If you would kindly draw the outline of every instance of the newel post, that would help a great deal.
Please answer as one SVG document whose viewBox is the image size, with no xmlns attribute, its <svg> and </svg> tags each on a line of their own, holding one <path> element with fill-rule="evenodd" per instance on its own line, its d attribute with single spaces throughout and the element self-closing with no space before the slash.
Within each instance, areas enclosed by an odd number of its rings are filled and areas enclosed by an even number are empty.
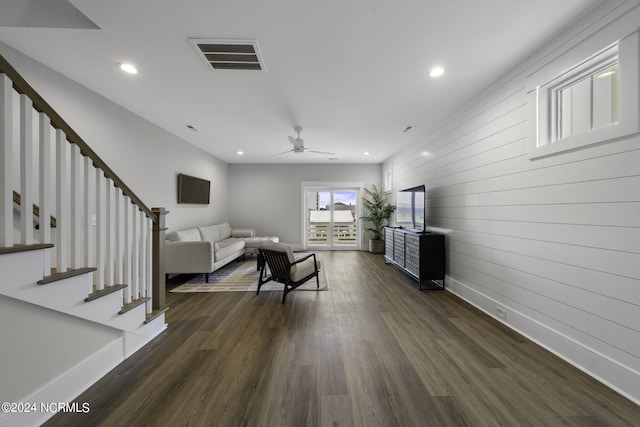
<svg viewBox="0 0 640 427">
<path fill-rule="evenodd" d="M 165 280 L 164 249 L 165 233 L 166 229 L 165 217 L 169 212 L 162 208 L 153 207 L 152 212 L 157 217 L 153 225 L 152 235 L 152 310 L 165 310 L 165 289 L 166 285 Z"/>
</svg>

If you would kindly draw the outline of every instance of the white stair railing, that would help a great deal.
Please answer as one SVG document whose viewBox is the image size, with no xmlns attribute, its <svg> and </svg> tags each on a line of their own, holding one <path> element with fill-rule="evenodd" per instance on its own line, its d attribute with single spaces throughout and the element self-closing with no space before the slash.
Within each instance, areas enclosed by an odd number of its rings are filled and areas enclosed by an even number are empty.
<svg viewBox="0 0 640 427">
<path fill-rule="evenodd" d="M 164 272 L 159 257 L 153 257 L 153 251 L 163 239 L 163 226 L 154 227 L 166 213 L 165 209 L 150 210 L 138 198 L 57 114 L 17 73 L 0 55 L 0 247 L 8 248 L 18 244 L 25 245 L 54 243 L 54 247 L 45 258 L 44 272 L 66 273 L 70 270 L 87 267 L 95 268 L 94 289 L 99 291 L 113 285 L 127 284 L 122 304 L 129 304 L 141 298 L 155 298 L 146 304 L 146 313 L 163 309 L 164 291 Z M 19 176 L 19 227 L 14 231 L 14 176 Z M 13 157 L 15 150 L 20 150 L 20 163 L 14 166 Z M 34 232 L 34 214 L 38 216 L 38 232 Z M 19 100 L 18 112 L 14 107 L 14 98 Z M 55 229 L 51 224 L 55 217 Z"/>
</svg>

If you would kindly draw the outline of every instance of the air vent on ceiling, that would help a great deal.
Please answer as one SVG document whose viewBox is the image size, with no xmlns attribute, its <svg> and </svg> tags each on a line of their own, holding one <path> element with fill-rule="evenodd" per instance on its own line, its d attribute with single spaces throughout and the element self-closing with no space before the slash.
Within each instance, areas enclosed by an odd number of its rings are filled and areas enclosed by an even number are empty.
<svg viewBox="0 0 640 427">
<path fill-rule="evenodd" d="M 256 41 L 238 41 L 202 39 L 192 39 L 190 40 L 206 63 L 214 69 L 235 70 L 255 70 L 264 71 L 265 69 Z"/>
</svg>

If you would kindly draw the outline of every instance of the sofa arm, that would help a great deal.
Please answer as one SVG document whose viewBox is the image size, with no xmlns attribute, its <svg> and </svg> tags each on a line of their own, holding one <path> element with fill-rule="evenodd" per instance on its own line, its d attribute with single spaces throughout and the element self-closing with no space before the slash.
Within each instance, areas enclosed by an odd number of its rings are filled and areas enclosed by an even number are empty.
<svg viewBox="0 0 640 427">
<path fill-rule="evenodd" d="M 164 250 L 165 254 L 165 271 L 168 274 L 185 273 L 208 273 L 213 271 L 214 257 L 213 244 L 209 241 L 166 241 Z"/>
<path fill-rule="evenodd" d="M 255 237 L 255 229 L 246 228 L 244 229 L 232 229 L 231 234 L 232 237 L 241 238 L 251 237 Z"/>
</svg>

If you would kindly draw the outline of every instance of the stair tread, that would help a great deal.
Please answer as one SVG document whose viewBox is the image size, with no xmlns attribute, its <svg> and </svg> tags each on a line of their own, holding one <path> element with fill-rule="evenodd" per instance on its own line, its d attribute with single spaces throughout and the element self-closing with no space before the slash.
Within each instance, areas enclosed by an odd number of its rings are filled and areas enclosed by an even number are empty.
<svg viewBox="0 0 640 427">
<path fill-rule="evenodd" d="M 146 316 L 146 321 L 145 319 L 144 324 L 147 324 L 151 322 L 155 319 L 159 317 L 164 313 L 169 310 L 170 307 L 166 307 L 162 309 L 154 309 L 150 314 L 149 312 Z"/>
<path fill-rule="evenodd" d="M 33 244 L 29 245 L 15 244 L 14 246 L 6 247 L 0 247 L 0 255 L 5 254 L 22 252 L 38 250 L 43 249 L 47 249 L 55 246 L 52 244 Z"/>
<path fill-rule="evenodd" d="M 90 267 L 85 267 L 87 268 L 70 269 L 65 272 L 53 273 L 49 276 L 45 276 L 42 280 L 38 281 L 36 284 L 43 285 L 55 282 L 61 280 L 89 273 L 96 271 L 96 268 Z"/>
<path fill-rule="evenodd" d="M 117 284 L 119 285 L 105 286 L 102 290 L 97 290 L 89 294 L 84 300 L 85 302 L 89 302 L 110 294 L 114 292 L 118 291 L 127 287 L 129 285 L 123 284 Z"/>
<path fill-rule="evenodd" d="M 133 309 L 138 306 L 143 304 L 150 300 L 150 298 L 146 297 L 140 297 L 140 298 L 133 300 L 130 303 L 124 304 L 118 314 L 123 314 Z"/>
</svg>

